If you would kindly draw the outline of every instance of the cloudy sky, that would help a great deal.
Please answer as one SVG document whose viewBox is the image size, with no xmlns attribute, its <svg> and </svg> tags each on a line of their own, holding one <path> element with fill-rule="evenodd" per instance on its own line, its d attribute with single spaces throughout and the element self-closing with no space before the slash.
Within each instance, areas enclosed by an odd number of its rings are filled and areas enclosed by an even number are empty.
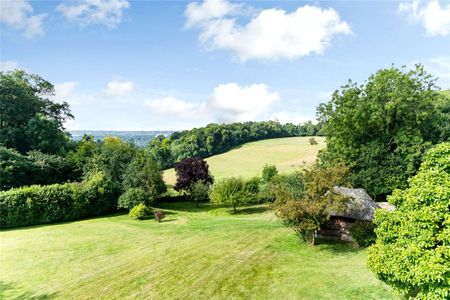
<svg viewBox="0 0 450 300">
<path fill-rule="evenodd" d="M 69 102 L 76 119 L 67 123 L 68 129 L 140 130 L 182 129 L 205 125 L 211 122 L 223 122 L 276 119 L 280 121 L 297 123 L 315 119 L 315 109 L 318 104 L 327 100 L 331 92 L 347 82 L 349 78 L 361 82 L 378 69 L 393 64 L 410 66 L 418 62 L 424 63 L 428 71 L 439 77 L 441 88 L 450 88 L 450 1 L 255 1 L 249 2 L 220 0 L 190 1 L 148 1 L 102 0 L 52 1 L 0 0 L 1 41 L 0 48 L 0 69 L 5 70 L 20 68 L 40 75 L 54 84 L 56 89 L 56 99 Z"/>
</svg>

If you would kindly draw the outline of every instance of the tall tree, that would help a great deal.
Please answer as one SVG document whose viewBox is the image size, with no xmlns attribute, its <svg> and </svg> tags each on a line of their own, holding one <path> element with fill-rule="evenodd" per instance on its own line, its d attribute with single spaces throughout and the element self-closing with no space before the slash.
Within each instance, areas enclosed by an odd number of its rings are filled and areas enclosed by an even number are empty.
<svg viewBox="0 0 450 300">
<path fill-rule="evenodd" d="M 396 188 L 406 188 L 407 179 L 417 171 L 423 154 L 430 145 L 439 141 L 441 137 L 439 128 L 443 127 L 442 118 L 438 118 L 435 103 L 439 101 L 441 96 L 435 83 L 435 79 L 426 73 L 422 66 L 418 65 L 412 70 L 401 69 L 394 67 L 380 70 L 370 77 L 362 86 L 350 81 L 339 90 L 334 92 L 330 101 L 318 107 L 318 117 L 327 138 L 327 149 L 320 154 L 321 162 L 341 161 L 352 168 L 352 181 L 355 186 L 364 187 L 371 195 L 382 198 Z"/>
<path fill-rule="evenodd" d="M 10 72 L 0 72 L 0 113 L 1 117 L 0 126 L 0 144 L 7 147 L 17 149 L 20 153 L 25 153 L 30 150 L 39 150 L 46 153 L 60 153 L 64 152 L 69 139 L 69 135 L 64 129 L 63 125 L 65 120 L 74 118 L 70 111 L 69 106 L 66 102 L 58 103 L 51 101 L 48 97 L 54 95 L 54 86 L 49 82 L 37 75 L 27 73 L 23 71 L 17 70 Z"/>
</svg>

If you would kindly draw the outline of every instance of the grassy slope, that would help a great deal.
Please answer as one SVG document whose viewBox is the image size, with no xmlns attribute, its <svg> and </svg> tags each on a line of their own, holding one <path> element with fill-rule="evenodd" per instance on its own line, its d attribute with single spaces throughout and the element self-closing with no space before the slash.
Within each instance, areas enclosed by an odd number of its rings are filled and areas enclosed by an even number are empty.
<svg viewBox="0 0 450 300">
<path fill-rule="evenodd" d="M 366 251 L 339 244 L 327 244 L 311 247 L 300 242 L 293 232 L 281 225 L 264 206 L 255 206 L 244 209 L 238 214 L 230 215 L 228 209 L 212 207 L 206 204 L 201 209 L 195 209 L 191 203 L 177 203 L 164 206 L 168 211 L 168 221 L 158 224 L 152 220 L 136 221 L 128 219 L 126 215 L 107 217 L 76 222 L 0 232 L 0 263 L 1 299 L 10 298 L 52 297 L 64 299 L 102 298 L 107 299 L 147 298 L 158 299 L 393 299 L 391 291 L 368 271 L 365 264 Z"/>
<path fill-rule="evenodd" d="M 319 144 L 313 146 L 309 144 L 309 137 L 295 137 L 291 138 L 282 138 L 265 140 L 248 143 L 222 154 L 213 156 L 207 159 L 211 172 L 216 179 L 234 176 L 252 177 L 259 174 L 265 164 L 275 164 L 281 172 L 287 172 L 297 169 L 302 166 L 303 162 L 310 163 L 314 161 L 318 152 L 325 144 L 325 139 L 322 137 L 315 137 Z M 174 169 L 171 169 L 164 172 L 164 178 L 168 184 L 173 185 L 176 180 Z"/>
</svg>

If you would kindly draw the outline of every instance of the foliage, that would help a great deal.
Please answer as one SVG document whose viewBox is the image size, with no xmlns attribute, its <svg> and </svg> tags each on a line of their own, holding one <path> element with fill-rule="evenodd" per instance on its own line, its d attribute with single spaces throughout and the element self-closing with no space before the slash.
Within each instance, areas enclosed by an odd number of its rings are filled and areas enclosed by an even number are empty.
<svg viewBox="0 0 450 300">
<path fill-rule="evenodd" d="M 232 177 L 230 178 L 224 179 L 217 182 L 213 185 L 209 196 L 211 201 L 211 202 L 220 204 L 231 205 L 233 208 L 234 212 L 236 212 L 236 206 L 251 202 L 256 200 L 257 195 L 251 192 L 243 179 L 239 177 Z"/>
<path fill-rule="evenodd" d="M 156 210 L 158 211 L 155 211 L 154 215 L 155 219 L 157 222 L 161 222 L 165 217 L 165 215 L 164 211 L 160 210 Z"/>
<path fill-rule="evenodd" d="M 191 200 L 196 202 L 196 206 L 199 207 L 199 202 L 208 201 L 209 197 L 208 194 L 210 185 L 205 183 L 202 181 L 196 181 L 191 185 L 190 190 L 189 197 Z"/>
<path fill-rule="evenodd" d="M 309 243 L 314 244 L 315 240 L 315 232 L 324 224 L 329 220 L 329 213 L 330 209 L 339 209 L 345 204 L 346 198 L 332 192 L 334 186 L 345 184 L 345 178 L 349 171 L 347 167 L 341 164 L 337 164 L 326 167 L 316 164 L 309 169 L 305 169 L 301 175 L 305 190 L 300 198 L 283 184 L 275 186 L 273 192 L 275 196 L 274 208 L 276 215 L 282 219 L 285 224 L 293 228 L 302 239 Z"/>
<path fill-rule="evenodd" d="M 41 186 L 37 185 L 13 189 L 6 191 L 0 192 L 0 228 L 10 228 L 74 220 L 89 217 L 103 215 L 115 211 L 117 203 L 118 190 L 114 183 L 106 179 L 103 173 L 98 173 L 93 175 L 88 180 L 81 183 L 75 183 L 57 184 Z"/>
<path fill-rule="evenodd" d="M 352 237 L 356 243 L 359 247 L 367 247 L 375 243 L 376 237 L 376 235 L 374 231 L 376 227 L 373 222 L 369 221 L 363 221 L 357 220 L 350 228 L 350 232 Z"/>
<path fill-rule="evenodd" d="M 50 83 L 37 75 L 27 73 L 23 71 L 16 70 L 11 72 L 0 72 L 0 113 L 1 117 L 0 126 L 0 144 L 8 148 L 12 148 L 16 149 L 23 154 L 31 150 L 38 150 L 45 153 L 56 154 L 61 154 L 66 152 L 69 139 L 69 134 L 64 131 L 63 124 L 65 120 L 74 118 L 70 112 L 69 105 L 65 102 L 59 103 L 49 100 L 48 97 L 54 95 L 54 86 Z"/>
<path fill-rule="evenodd" d="M 148 196 L 144 190 L 140 188 L 130 188 L 119 197 L 118 202 L 118 208 L 124 208 L 129 210 L 141 203 L 150 205 L 151 204 L 149 200 L 150 200 Z"/>
<path fill-rule="evenodd" d="M 210 184 L 214 181 L 209 171 L 209 167 L 206 161 L 202 159 L 197 157 L 198 158 L 187 158 L 176 164 L 175 168 L 177 179 L 174 189 L 178 191 L 183 190 L 190 190 L 192 184 L 198 181 L 201 181 L 206 184 Z"/>
<path fill-rule="evenodd" d="M 158 165 L 149 154 L 142 150 L 138 150 L 127 167 L 123 177 L 123 185 L 125 189 L 136 188 L 142 188 L 146 193 L 150 199 L 155 200 L 163 193 L 167 191 L 162 175 L 162 173 Z"/>
<path fill-rule="evenodd" d="M 338 91 L 334 92 L 330 101 L 318 107 L 318 117 L 323 126 L 323 130 L 327 138 L 327 149 L 319 155 L 324 164 L 336 161 L 341 161 L 351 167 L 353 185 L 365 188 L 371 196 L 382 198 L 396 188 L 406 188 L 407 178 L 416 173 L 423 154 L 431 144 L 439 142 L 443 137 L 442 128 L 446 126 L 443 112 L 439 112 L 435 104 L 439 102 L 442 96 L 435 85 L 435 80 L 423 70 L 423 66 L 417 65 L 415 69 L 409 71 L 392 67 L 380 70 L 373 75 L 362 85 L 358 85 L 350 81 Z"/>
<path fill-rule="evenodd" d="M 142 220 L 150 218 L 151 213 L 151 209 L 146 206 L 145 204 L 141 203 L 132 208 L 128 214 L 131 219 L 140 220 Z"/>
<path fill-rule="evenodd" d="M 23 155 L 12 149 L 5 148 L 0 146 L 0 190 L 6 190 L 11 188 L 35 184 L 46 184 L 61 183 L 69 181 L 76 181 L 80 179 L 82 174 L 77 170 L 76 165 L 62 157 L 57 155 L 46 154 L 36 151 L 30 151 L 27 155 Z"/>
<path fill-rule="evenodd" d="M 88 173 L 101 171 L 105 174 L 107 178 L 111 180 L 121 187 L 125 171 L 127 170 L 128 165 L 132 160 L 135 154 L 136 149 L 132 144 L 126 143 L 119 138 L 115 137 L 105 137 L 100 145 L 99 150 L 92 159 L 88 167 L 86 168 Z"/>
<path fill-rule="evenodd" d="M 317 145 L 318 143 L 314 137 L 311 137 L 309 140 L 310 145 Z"/>
<path fill-rule="evenodd" d="M 409 296 L 419 299 L 448 299 L 450 295 L 450 216 L 449 212 L 450 202 L 450 143 L 442 143 L 429 150 L 425 156 L 418 173 L 410 179 L 408 188 L 402 190 L 396 189 L 388 199 L 389 203 L 396 205 L 396 210 L 392 211 L 378 210 L 375 215 L 375 219 L 377 239 L 375 244 L 369 248 L 368 257 L 368 266 L 380 279 Z"/>
<path fill-rule="evenodd" d="M 275 165 L 267 165 L 267 164 L 263 167 L 262 174 L 262 180 L 266 183 L 270 182 L 278 173 L 278 171 Z"/>
<path fill-rule="evenodd" d="M 225 124 L 210 124 L 205 127 L 199 128 L 195 128 L 189 131 L 175 132 L 168 137 L 160 136 L 150 142 L 148 146 L 149 151 L 163 169 L 170 168 L 177 162 L 179 162 L 189 157 L 199 157 L 203 158 L 225 152 L 237 146 L 248 142 L 271 138 L 301 136 L 321 135 L 321 124 L 317 125 L 310 122 L 298 125 L 288 124 L 281 125 L 279 122 L 271 121 L 265 122 L 252 122 Z"/>
<path fill-rule="evenodd" d="M 78 172 L 84 172 L 88 171 L 89 164 L 93 158 L 99 151 L 99 144 L 94 141 L 94 137 L 91 135 L 84 135 L 81 140 L 77 142 L 75 147 L 68 153 L 67 158 L 70 162 L 76 166 Z"/>
</svg>

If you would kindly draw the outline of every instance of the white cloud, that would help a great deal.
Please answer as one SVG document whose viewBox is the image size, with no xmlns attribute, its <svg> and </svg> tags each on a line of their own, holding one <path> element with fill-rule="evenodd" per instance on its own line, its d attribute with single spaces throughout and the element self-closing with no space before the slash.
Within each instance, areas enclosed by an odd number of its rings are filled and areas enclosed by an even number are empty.
<svg viewBox="0 0 450 300">
<path fill-rule="evenodd" d="M 197 24 L 209 21 L 215 18 L 221 18 L 227 15 L 234 14 L 239 14 L 242 5 L 237 4 L 233 4 L 225 0 L 206 0 L 202 3 L 198 3 L 194 2 L 189 3 L 186 9 L 185 14 L 187 21 L 186 26 L 189 27 L 193 26 Z"/>
<path fill-rule="evenodd" d="M 58 98 L 66 98 L 70 96 L 78 85 L 78 83 L 73 81 L 70 81 L 59 84 L 56 84 L 55 87 L 55 96 Z"/>
<path fill-rule="evenodd" d="M 15 69 L 18 69 L 19 67 L 18 63 L 15 61 L 0 61 L 0 71 L 2 72 L 11 71 Z"/>
<path fill-rule="evenodd" d="M 224 0 L 218 1 L 207 0 L 201 4 L 190 2 L 185 12 L 187 19 L 186 23 L 188 27 L 196 26 L 201 29 L 200 40 L 208 49 L 226 49 L 235 52 L 242 62 L 251 59 L 271 60 L 284 59 L 292 59 L 316 53 L 320 54 L 331 45 L 332 38 L 336 35 L 342 34 L 346 35 L 352 32 L 347 22 L 341 20 L 339 15 L 333 8 L 325 9 L 308 5 L 298 8 L 293 12 L 289 13 L 284 10 L 275 8 L 262 10 L 258 13 L 246 24 L 242 26 L 238 24 L 238 18 L 231 16 L 242 8 Z"/>
<path fill-rule="evenodd" d="M 32 38 L 36 36 L 43 36 L 45 33 L 43 27 L 43 21 L 46 16 L 46 14 L 33 15 L 33 8 L 27 0 L 2 0 L 0 3 L 0 22 L 3 23 L 12 28 L 19 31 L 22 31 L 23 35 L 28 38 Z"/>
<path fill-rule="evenodd" d="M 271 119 L 278 121 L 281 123 L 287 123 L 298 124 L 306 122 L 315 119 L 308 116 L 301 115 L 301 114 L 288 111 L 280 111 L 273 114 L 272 113 Z"/>
<path fill-rule="evenodd" d="M 84 26 L 99 24 L 104 25 L 111 29 L 117 26 L 122 20 L 124 10 L 129 8 L 130 5 L 128 0 L 79 0 L 77 1 L 68 1 L 67 3 L 63 3 L 57 6 L 57 10 L 62 13 L 65 18 L 69 21 Z"/>
<path fill-rule="evenodd" d="M 424 64 L 426 68 L 426 70 L 430 72 L 431 75 L 436 76 L 439 78 L 438 84 L 444 89 L 449 89 L 450 87 L 450 56 L 438 56 L 440 57 L 435 57 L 427 60 Z"/>
<path fill-rule="evenodd" d="M 191 102 L 186 101 L 170 96 L 159 98 L 145 101 L 144 106 L 148 108 L 152 113 L 154 113 L 165 116 L 189 117 L 193 115 L 199 106 Z"/>
<path fill-rule="evenodd" d="M 441 6 L 439 0 L 431 0 L 424 3 L 418 0 L 414 0 L 414 1 L 406 3 L 400 3 L 398 9 L 398 13 L 407 13 L 411 20 L 421 22 L 427 33 L 432 36 L 446 36 L 450 34 L 450 4 L 444 5 Z"/>
<path fill-rule="evenodd" d="M 106 91 L 105 91 L 108 96 L 114 97 L 123 96 L 128 94 L 132 92 L 134 88 L 134 83 L 131 81 L 112 81 L 107 84 L 107 86 Z"/>
<path fill-rule="evenodd" d="M 227 123 L 232 122 L 256 120 L 269 117 L 268 113 L 271 105 L 280 100 L 279 93 L 271 91 L 270 87 L 264 84 L 254 84 L 246 86 L 240 86 L 236 83 L 228 83 L 219 85 L 214 89 L 210 97 L 202 102 L 192 102 L 184 100 L 171 96 L 161 98 L 146 100 L 144 104 L 153 114 L 163 116 L 176 116 L 177 118 L 190 119 L 196 122 L 202 119 L 203 123 L 212 122 L 223 122 Z"/>
<path fill-rule="evenodd" d="M 268 112 L 268 110 L 273 103 L 280 100 L 279 94 L 270 90 L 270 87 L 264 84 L 254 84 L 242 87 L 235 83 L 229 83 L 225 84 L 221 84 L 215 88 L 211 97 L 206 106 L 211 109 L 217 121 L 222 122 L 247 121 L 255 120 Z"/>
</svg>

